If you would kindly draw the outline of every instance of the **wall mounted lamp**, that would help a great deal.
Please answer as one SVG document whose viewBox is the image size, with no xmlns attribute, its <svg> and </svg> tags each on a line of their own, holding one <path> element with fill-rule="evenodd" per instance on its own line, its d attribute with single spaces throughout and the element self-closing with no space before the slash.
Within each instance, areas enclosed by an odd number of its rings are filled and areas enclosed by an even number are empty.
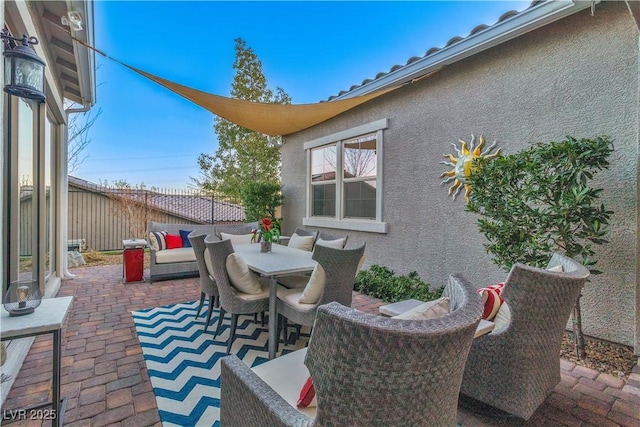
<svg viewBox="0 0 640 427">
<path fill-rule="evenodd" d="M 5 74 L 4 91 L 12 95 L 24 98 L 32 99 L 41 102 L 45 100 L 44 88 L 45 80 L 44 72 L 45 62 L 40 58 L 29 45 L 34 45 L 39 43 L 36 37 L 29 37 L 25 34 L 20 38 L 11 37 L 5 29 L 0 35 L 5 44 L 5 48 L 3 53 L 5 66 Z M 8 44 L 10 40 L 22 42 L 11 49 Z"/>
</svg>

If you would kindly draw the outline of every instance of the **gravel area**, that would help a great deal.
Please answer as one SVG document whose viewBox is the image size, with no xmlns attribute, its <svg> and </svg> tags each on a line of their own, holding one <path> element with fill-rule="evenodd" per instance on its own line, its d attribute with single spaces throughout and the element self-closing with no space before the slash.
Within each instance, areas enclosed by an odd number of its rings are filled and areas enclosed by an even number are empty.
<svg viewBox="0 0 640 427">
<path fill-rule="evenodd" d="M 577 360 L 575 352 L 574 335 L 570 332 L 566 332 L 562 342 L 561 353 L 562 358 L 569 360 L 577 364 L 622 378 L 626 378 L 631 374 L 631 370 L 638 364 L 638 356 L 633 355 L 633 349 L 630 347 L 589 337 L 585 337 L 587 356 L 587 360 Z M 87 266 L 107 265 L 118 264 L 122 264 L 122 253 L 106 254 L 93 251 L 82 253 Z M 149 253 L 145 250 L 145 268 L 149 268 Z"/>
</svg>

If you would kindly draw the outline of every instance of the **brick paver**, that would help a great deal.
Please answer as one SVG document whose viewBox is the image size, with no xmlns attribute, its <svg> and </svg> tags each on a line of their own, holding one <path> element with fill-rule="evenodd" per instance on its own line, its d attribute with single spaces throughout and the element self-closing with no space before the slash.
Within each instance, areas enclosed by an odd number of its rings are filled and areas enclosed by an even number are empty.
<svg viewBox="0 0 640 427">
<path fill-rule="evenodd" d="M 126 427 L 160 426 L 160 420 L 154 396 L 131 315 L 131 311 L 198 299 L 200 291 L 197 279 L 172 280 L 150 283 L 122 284 L 120 265 L 74 269 L 75 279 L 64 280 L 58 296 L 74 296 L 74 303 L 64 331 L 62 369 L 62 396 L 68 400 L 64 425 L 76 427 L 109 425 Z M 640 421 L 640 366 L 634 368 L 634 373 L 626 380 L 583 367 L 566 360 L 561 360 L 561 382 L 528 422 L 513 417 L 461 396 L 458 414 L 458 423 L 466 427 L 483 426 L 627 426 L 639 427 Z M 50 399 L 48 391 L 50 386 L 52 342 L 46 335 L 36 339 L 8 396 L 3 409 L 23 407 Z M 352 307 L 376 314 L 383 302 L 355 292 Z M 4 421 L 13 426 L 48 426 L 50 422 Z"/>
</svg>

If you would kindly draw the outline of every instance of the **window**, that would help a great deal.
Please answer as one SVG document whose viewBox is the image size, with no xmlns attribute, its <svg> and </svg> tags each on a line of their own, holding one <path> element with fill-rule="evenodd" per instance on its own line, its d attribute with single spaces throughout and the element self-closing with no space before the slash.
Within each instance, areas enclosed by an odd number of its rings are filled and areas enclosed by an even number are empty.
<svg viewBox="0 0 640 427">
<path fill-rule="evenodd" d="M 304 225 L 386 233 L 386 224 L 382 219 L 382 172 L 383 130 L 388 127 L 388 119 L 381 120 L 308 142 L 303 146 L 307 152 L 307 180 L 308 184 L 307 209 L 307 217 L 302 220 Z"/>
<path fill-rule="evenodd" d="M 26 99 L 5 95 L 4 100 L 7 107 L 7 115 L 10 128 L 8 143 L 5 148 L 6 161 L 4 170 L 6 211 L 5 230 L 2 243 L 5 250 L 6 268 L 3 279 L 4 285 L 3 294 L 10 283 L 15 280 L 36 280 L 44 287 L 45 269 L 45 246 L 50 247 L 49 243 L 45 238 L 45 222 L 48 218 L 40 214 L 45 211 L 45 186 L 50 180 L 45 177 L 52 171 L 43 164 L 51 159 L 51 147 L 45 149 L 45 114 L 46 104 Z"/>
</svg>

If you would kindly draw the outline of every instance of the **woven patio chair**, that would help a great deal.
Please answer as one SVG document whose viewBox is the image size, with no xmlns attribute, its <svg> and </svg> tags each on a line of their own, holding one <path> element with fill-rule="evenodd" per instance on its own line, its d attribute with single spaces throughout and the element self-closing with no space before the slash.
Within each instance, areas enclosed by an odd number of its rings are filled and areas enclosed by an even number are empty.
<svg viewBox="0 0 640 427">
<path fill-rule="evenodd" d="M 219 306 L 219 293 L 216 283 L 208 271 L 206 255 L 207 249 L 205 243 L 206 234 L 199 234 L 199 231 L 193 231 L 187 236 L 193 248 L 198 268 L 201 292 L 198 310 L 196 314 L 196 319 L 199 315 L 204 303 L 205 297 L 209 297 L 207 316 L 204 331 L 207 331 L 212 316 L 213 308 Z"/>
<path fill-rule="evenodd" d="M 252 370 L 235 356 L 222 357 L 221 398 L 221 424 L 228 427 L 253 426 L 452 426 L 456 424 L 458 395 L 465 363 L 474 333 L 482 312 L 482 300 L 474 287 L 461 277 L 455 275 L 450 277 L 444 296 L 450 296 L 450 314 L 431 320 L 402 320 L 368 314 L 334 303 L 321 306 L 318 310 L 316 323 L 307 349 L 299 350 L 268 362 Z M 315 414 L 306 415 L 294 406 L 297 395 L 292 400 L 286 389 L 291 377 L 304 378 L 310 374 L 313 379 L 317 401 Z M 276 368 L 280 359 L 300 362 L 286 364 L 286 368 L 272 383 L 271 367 Z M 306 358 L 296 357 L 300 352 L 306 352 Z M 274 387 L 285 394 L 280 395 Z"/>
<path fill-rule="evenodd" d="M 560 352 L 562 336 L 575 303 L 590 273 L 585 267 L 572 259 L 557 253 L 552 256 L 547 269 L 561 265 L 564 272 L 553 272 L 516 263 L 510 271 L 501 294 L 511 313 L 510 322 L 505 326 L 475 340 L 468 358 L 461 390 L 463 394 L 519 417 L 527 421 L 560 381 Z"/>
<path fill-rule="evenodd" d="M 306 288 L 296 288 L 288 289 L 279 285 L 277 293 L 277 312 L 283 317 L 282 321 L 285 344 L 287 343 L 288 322 L 290 321 L 298 325 L 313 327 L 318 307 L 329 302 L 337 302 L 348 307 L 351 305 L 354 282 L 359 262 L 364 253 L 365 245 L 364 243 L 354 249 L 339 249 L 316 245 L 312 257 L 324 269 L 325 279 L 324 289 L 315 304 L 302 303 L 298 302 Z"/>
<path fill-rule="evenodd" d="M 258 222 L 251 222 L 253 223 L 232 224 L 216 225 L 215 232 L 216 237 L 222 239 L 221 233 L 238 236 L 250 234 L 252 230 L 258 229 Z"/>
<path fill-rule="evenodd" d="M 234 253 L 233 245 L 230 240 L 219 241 L 213 236 L 207 236 L 205 242 L 210 258 L 211 273 L 217 285 L 219 293 L 220 309 L 220 313 L 214 338 L 220 333 L 224 317 L 227 312 L 231 314 L 231 326 L 227 346 L 227 355 L 230 351 L 235 335 L 238 318 L 242 314 L 253 315 L 267 311 L 269 302 L 269 283 L 264 279 L 259 279 L 262 290 L 260 294 L 249 294 L 239 291 L 231 284 L 229 276 L 227 272 L 226 261 L 229 255 Z"/>
<path fill-rule="evenodd" d="M 302 228 L 297 227 L 292 235 L 295 234 L 302 237 L 307 236 L 312 236 L 313 238 L 311 244 L 311 246 L 307 249 L 310 251 L 312 250 L 318 237 L 318 231 L 316 231 L 306 230 Z M 287 240 L 287 245 L 289 245 L 291 240 Z"/>
<path fill-rule="evenodd" d="M 331 235 L 331 234 L 324 232 L 320 231 L 322 232 L 319 232 L 318 237 L 315 242 L 316 245 L 320 240 L 327 242 L 335 241 L 339 239 L 343 239 L 342 246 L 343 249 L 346 246 L 348 238 L 348 235 L 340 236 Z"/>
</svg>

